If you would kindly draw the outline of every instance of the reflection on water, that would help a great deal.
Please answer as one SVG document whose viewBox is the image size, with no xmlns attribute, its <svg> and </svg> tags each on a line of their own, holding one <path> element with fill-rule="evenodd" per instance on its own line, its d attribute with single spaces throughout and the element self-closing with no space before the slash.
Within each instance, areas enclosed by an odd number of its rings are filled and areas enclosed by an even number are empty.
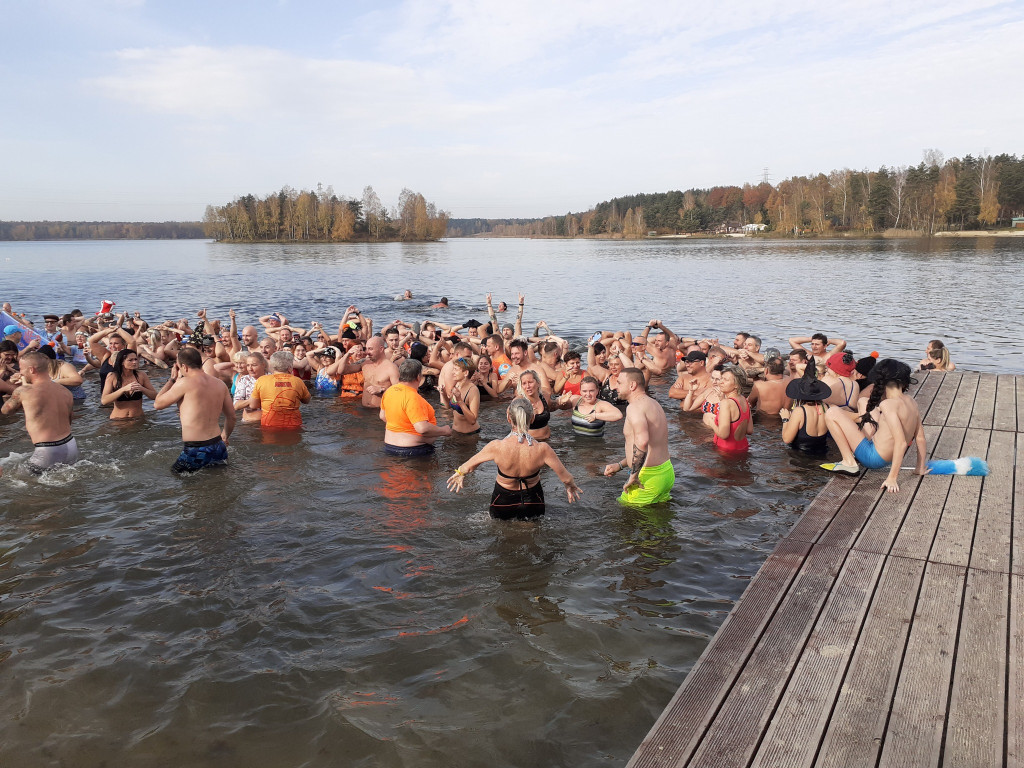
<svg viewBox="0 0 1024 768">
<path fill-rule="evenodd" d="M 584 499 L 571 507 L 553 476 L 546 479 L 549 514 L 539 523 L 499 523 L 485 514 L 494 475 L 488 467 L 470 476 L 461 495 L 447 493 L 444 479 L 479 446 L 507 430 L 501 407 L 483 406 L 483 437 L 443 440 L 434 458 L 402 461 L 378 451 L 383 429 L 376 412 L 321 396 L 305 407 L 303 431 L 269 440 L 256 424 L 239 425 L 231 439 L 231 466 L 182 478 L 168 471 L 182 446 L 176 416 L 164 410 L 127 425 L 108 421 L 92 379 L 75 430 L 86 462 L 34 479 L 15 472 L 30 450 L 18 419 L 0 418 L 2 537 L 0 541 L 0 667 L 6 679 L 0 764 L 279 766 L 497 765 L 504 766 L 623 764 L 763 561 L 827 479 L 758 424 L 749 457 L 725 457 L 712 449 L 708 433 L 665 397 L 669 382 L 655 383 L 656 396 L 667 406 L 677 483 L 671 503 L 642 510 L 619 507 L 620 478 L 603 478 L 603 466 L 622 452 L 621 427 L 596 442 L 573 435 L 565 412 L 554 415 L 551 443 L 581 484 Z M 1019 338 L 1017 298 L 991 294 L 1020 277 L 1014 250 L 947 244 L 933 252 L 891 243 L 588 243 L 532 241 L 463 241 L 455 243 L 289 249 L 289 268 L 280 267 L 282 248 L 176 243 L 3 245 L 16 279 L 4 284 L 18 310 L 49 311 L 32 287 L 87 253 L 68 300 L 88 310 L 111 277 L 91 256 L 115 250 L 144 253 L 148 264 L 175 263 L 177 270 L 136 282 L 129 259 L 118 304 L 178 317 L 183 272 L 210 276 L 187 285 L 196 302 L 219 312 L 227 294 L 243 314 L 273 304 L 302 322 L 313 305 L 331 318 L 351 302 L 386 321 L 397 311 L 389 296 L 409 286 L 425 299 L 400 311 L 414 317 L 435 294 L 453 297 L 459 321 L 478 313 L 483 289 L 513 299 L 517 287 L 502 271 L 550 275 L 529 286 L 527 320 L 545 316 L 556 330 L 577 337 L 618 311 L 634 325 L 659 315 L 674 329 L 728 333 L 750 326 L 778 345 L 795 325 L 842 331 L 856 345 L 919 351 L 933 334 L 948 338 L 958 361 L 981 367 L 1017 363 L 989 352 L 1000 339 Z M 618 281 L 579 282 L 581 260 L 595 258 L 616 276 L 656 274 L 663 294 L 624 295 Z M 825 248 L 832 270 L 863 276 L 821 292 L 797 275 L 812 274 Z M 874 316 L 879 295 L 910 308 L 900 327 Z M 737 275 L 737 300 L 716 301 L 716 271 Z M 310 298 L 310 270 L 324 283 L 345 286 Z M 963 277 L 966 254 L 984 287 Z M 36 280 L 21 261 L 32 255 Z"/>
</svg>

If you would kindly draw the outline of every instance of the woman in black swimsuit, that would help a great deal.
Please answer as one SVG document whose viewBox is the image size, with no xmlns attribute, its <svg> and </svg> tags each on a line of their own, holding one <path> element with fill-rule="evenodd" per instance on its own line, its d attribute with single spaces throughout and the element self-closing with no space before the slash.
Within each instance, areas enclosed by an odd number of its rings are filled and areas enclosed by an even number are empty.
<svg viewBox="0 0 1024 768">
<path fill-rule="evenodd" d="M 544 497 L 539 475 L 544 466 L 550 467 L 564 484 L 569 503 L 576 501 L 582 493 L 549 444 L 536 441 L 529 434 L 529 424 L 535 418 L 532 407 L 526 398 L 518 397 L 510 403 L 507 412 L 507 420 L 511 428 L 510 434 L 502 439 L 489 442 L 483 449 L 455 470 L 447 482 L 449 490 L 457 493 L 462 490 L 465 477 L 478 466 L 488 461 L 495 461 L 498 473 L 493 490 L 489 511 L 492 517 L 500 519 L 523 519 L 536 517 L 545 513 Z"/>
<path fill-rule="evenodd" d="M 782 436 L 783 442 L 795 450 L 812 455 L 821 455 L 828 452 L 828 429 L 825 417 L 825 401 L 831 396 L 832 391 L 828 384 L 816 378 L 816 370 L 814 366 L 807 366 L 803 377 L 791 380 L 786 388 L 786 396 L 794 401 L 791 409 L 781 408 L 779 414 L 783 421 Z"/>
<path fill-rule="evenodd" d="M 136 351 L 127 349 L 116 353 L 112 373 L 106 377 L 101 398 L 102 405 L 113 405 L 110 419 L 127 419 L 141 417 L 143 412 L 142 401 L 144 396 L 155 400 L 156 392 L 146 373 L 138 369 L 138 357 Z"/>
<path fill-rule="evenodd" d="M 519 384 L 520 395 L 529 401 L 534 415 L 529 423 L 529 433 L 532 438 L 538 440 L 546 440 L 550 438 L 550 428 L 549 424 L 551 412 L 546 401 L 541 393 L 539 376 L 532 370 L 527 370 L 520 373 Z"/>
</svg>

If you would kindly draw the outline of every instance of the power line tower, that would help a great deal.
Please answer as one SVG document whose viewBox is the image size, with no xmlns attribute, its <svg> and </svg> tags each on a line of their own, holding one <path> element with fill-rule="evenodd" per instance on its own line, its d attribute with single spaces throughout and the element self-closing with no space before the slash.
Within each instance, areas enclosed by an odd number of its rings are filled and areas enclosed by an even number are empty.
<svg viewBox="0 0 1024 768">
<path fill-rule="evenodd" d="M 770 184 L 770 176 L 768 167 L 764 167 L 763 170 L 761 182 L 765 184 Z"/>
</svg>

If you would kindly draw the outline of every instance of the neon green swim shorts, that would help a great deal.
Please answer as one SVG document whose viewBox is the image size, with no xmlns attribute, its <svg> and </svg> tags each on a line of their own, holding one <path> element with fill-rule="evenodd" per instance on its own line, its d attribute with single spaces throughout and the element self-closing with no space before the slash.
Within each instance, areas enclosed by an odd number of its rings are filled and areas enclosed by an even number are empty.
<svg viewBox="0 0 1024 768">
<path fill-rule="evenodd" d="M 663 464 L 653 467 L 646 466 L 641 469 L 639 475 L 639 481 L 645 487 L 634 486 L 619 497 L 619 503 L 640 506 L 668 501 L 675 482 L 675 475 L 671 460 L 667 460 Z"/>
</svg>

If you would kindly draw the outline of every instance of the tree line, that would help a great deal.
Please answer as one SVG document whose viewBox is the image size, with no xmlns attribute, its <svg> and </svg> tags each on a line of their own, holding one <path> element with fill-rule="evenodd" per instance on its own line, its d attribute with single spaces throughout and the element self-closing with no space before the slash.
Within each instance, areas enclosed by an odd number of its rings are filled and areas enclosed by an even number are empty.
<svg viewBox="0 0 1024 768">
<path fill-rule="evenodd" d="M 843 169 L 810 176 L 794 176 L 776 184 L 760 183 L 623 196 L 604 201 L 588 211 L 528 220 L 468 220 L 455 219 L 450 222 L 449 236 L 487 233 L 496 236 L 529 237 L 566 237 L 595 236 L 637 238 L 650 234 L 735 232 L 746 226 L 787 234 L 876 233 L 897 229 L 929 235 L 942 230 L 962 231 L 1010 225 L 1012 217 L 1024 215 L 1024 158 L 1006 154 L 946 159 L 936 150 L 927 150 L 918 166 L 883 166 L 876 171 Z"/>
<path fill-rule="evenodd" d="M 249 194 L 221 206 L 207 206 L 202 226 L 207 237 L 223 241 L 322 242 L 346 242 L 356 240 L 384 241 L 389 240 L 416 241 L 434 240 L 445 236 L 448 226 L 449 215 L 419 194 L 403 188 L 395 206 L 389 210 L 371 186 L 366 186 L 360 200 L 336 195 L 332 187 L 317 184 L 317 190 L 296 190 L 287 186 L 262 198 Z"/>
<path fill-rule="evenodd" d="M 201 239 L 207 237 L 200 222 L 71 222 L 32 221 L 0 221 L 0 241 L 69 240 L 90 240 Z"/>
</svg>

